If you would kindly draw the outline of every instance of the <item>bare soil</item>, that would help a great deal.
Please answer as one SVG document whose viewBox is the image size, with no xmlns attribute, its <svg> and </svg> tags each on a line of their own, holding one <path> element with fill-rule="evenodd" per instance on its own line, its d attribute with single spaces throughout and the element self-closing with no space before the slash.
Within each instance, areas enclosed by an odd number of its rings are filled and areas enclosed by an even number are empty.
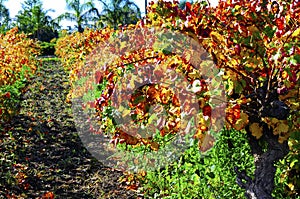
<svg viewBox="0 0 300 199">
<path fill-rule="evenodd" d="M 77 133 L 72 115 L 71 105 L 66 102 L 66 96 L 70 88 L 68 80 L 68 75 L 63 69 L 60 63 L 55 61 L 48 61 L 43 64 L 33 78 L 30 83 L 27 90 L 22 98 L 20 113 L 9 122 L 4 124 L 0 124 L 0 166 L 0 198 L 46 198 L 54 195 L 57 198 L 127 198 L 139 198 L 136 192 L 126 189 L 125 184 L 121 180 L 123 173 L 109 169 L 96 160 L 86 149 L 83 145 Z"/>
</svg>

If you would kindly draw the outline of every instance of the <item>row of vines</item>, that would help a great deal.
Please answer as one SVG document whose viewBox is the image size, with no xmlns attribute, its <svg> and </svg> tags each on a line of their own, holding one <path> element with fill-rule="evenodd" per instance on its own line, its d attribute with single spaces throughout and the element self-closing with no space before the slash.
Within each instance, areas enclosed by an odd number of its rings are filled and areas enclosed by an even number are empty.
<svg viewBox="0 0 300 199">
<path fill-rule="evenodd" d="M 37 69 L 38 63 L 36 56 L 40 53 L 39 47 L 36 41 L 27 38 L 25 34 L 18 33 L 18 28 L 14 28 L 4 34 L 0 34 L 0 100 L 0 111 L 1 121 L 4 121 L 10 118 L 18 112 L 18 106 L 20 98 L 29 80 Z"/>
<path fill-rule="evenodd" d="M 224 123 L 227 128 L 243 132 L 251 138 L 253 143 L 261 140 L 266 141 L 274 136 L 281 147 L 288 144 L 290 151 L 286 157 L 277 164 L 281 175 L 275 179 L 279 182 L 284 184 L 289 197 L 296 197 L 300 189 L 299 173 L 300 169 L 299 155 L 300 141 L 299 129 L 300 125 L 299 86 L 300 70 L 300 2 L 295 0 L 287 1 L 275 1 L 271 2 L 251 0 L 252 1 L 223 1 L 215 8 L 209 7 L 206 2 L 186 3 L 185 9 L 180 9 L 178 1 L 150 3 L 147 16 L 135 25 L 130 25 L 117 30 L 107 28 L 100 30 L 91 30 L 87 29 L 82 33 L 76 33 L 62 37 L 57 41 L 56 54 L 61 58 L 66 70 L 70 72 L 70 78 L 73 88 L 68 96 L 69 101 L 79 97 L 86 98 L 83 108 L 88 107 L 94 109 L 95 114 L 90 118 L 96 118 L 98 124 L 97 128 L 91 124 L 90 129 L 92 133 L 104 134 L 109 135 L 111 143 L 116 145 L 119 143 L 134 150 L 139 147 L 143 147 L 153 151 L 158 151 L 165 141 L 164 137 L 178 134 L 180 127 L 180 114 L 191 110 L 180 110 L 180 101 L 172 90 L 166 87 L 157 85 L 145 85 L 134 92 L 129 100 L 130 112 L 123 112 L 123 116 L 130 114 L 134 123 L 141 123 L 152 120 L 148 108 L 155 104 L 160 104 L 170 115 L 163 123 L 158 130 L 158 135 L 141 135 L 137 132 L 126 132 L 117 125 L 111 109 L 113 102 L 121 102 L 126 99 L 126 95 L 113 96 L 114 91 L 123 78 L 134 79 L 134 71 L 140 71 L 139 76 L 148 77 L 149 73 L 158 76 L 162 76 L 169 70 L 174 70 L 185 78 L 195 94 L 199 107 L 197 128 L 193 135 L 199 149 L 204 152 L 211 148 L 215 141 L 214 136 L 208 131 L 214 126 L 220 126 L 221 117 L 225 118 Z M 153 33 L 153 28 L 162 34 L 166 34 L 166 30 L 185 35 L 195 41 L 207 51 L 218 71 L 207 71 L 207 57 L 185 49 L 179 41 L 177 46 L 164 46 L 161 42 L 167 42 L 173 39 L 168 37 L 158 38 Z M 214 92 L 219 89 L 213 89 L 204 79 L 204 75 L 214 77 L 209 79 L 217 87 L 221 86 L 217 83 L 223 81 L 226 98 L 222 104 L 214 105 L 212 96 L 224 94 Z M 139 70 L 150 65 L 160 65 L 155 71 Z M 136 80 L 122 86 L 136 87 Z M 246 184 L 240 182 L 240 186 L 246 188 Z M 195 67 L 200 62 L 200 66 Z"/>
</svg>

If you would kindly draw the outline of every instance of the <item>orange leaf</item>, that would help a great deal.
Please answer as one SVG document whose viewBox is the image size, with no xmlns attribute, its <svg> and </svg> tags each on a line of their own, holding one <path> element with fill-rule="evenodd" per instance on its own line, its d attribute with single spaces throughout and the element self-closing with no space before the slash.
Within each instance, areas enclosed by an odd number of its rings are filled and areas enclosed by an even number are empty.
<svg viewBox="0 0 300 199">
<path fill-rule="evenodd" d="M 54 195 L 55 196 L 53 192 L 46 192 L 42 197 L 42 199 L 54 199 Z"/>
</svg>

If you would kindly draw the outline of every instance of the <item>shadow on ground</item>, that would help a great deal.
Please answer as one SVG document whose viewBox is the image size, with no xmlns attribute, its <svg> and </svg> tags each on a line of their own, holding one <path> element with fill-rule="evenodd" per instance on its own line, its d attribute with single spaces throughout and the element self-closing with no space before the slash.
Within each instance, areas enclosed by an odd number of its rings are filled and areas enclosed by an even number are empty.
<svg viewBox="0 0 300 199">
<path fill-rule="evenodd" d="M 102 165 L 85 149 L 76 131 L 75 125 L 72 116 L 71 105 L 66 103 L 66 96 L 69 89 L 68 76 L 58 62 L 52 61 L 44 64 L 36 74 L 23 97 L 20 114 L 14 117 L 10 122 L 0 125 L 3 129 L 0 129 L 0 198 L 41 198 L 48 192 L 52 192 L 56 198 L 137 198 L 136 193 L 127 189 L 118 179 L 122 176 L 121 172 L 111 170 Z"/>
</svg>

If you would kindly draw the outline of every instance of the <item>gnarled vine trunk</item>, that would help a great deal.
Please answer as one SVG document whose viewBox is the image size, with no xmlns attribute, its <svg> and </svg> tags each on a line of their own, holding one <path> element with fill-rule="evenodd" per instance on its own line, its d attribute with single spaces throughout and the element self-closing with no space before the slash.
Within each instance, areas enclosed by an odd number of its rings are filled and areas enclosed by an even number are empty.
<svg viewBox="0 0 300 199">
<path fill-rule="evenodd" d="M 237 181 L 238 185 L 246 190 L 245 194 L 248 199 L 272 199 L 272 192 L 274 188 L 274 180 L 276 169 L 274 165 L 276 162 L 283 158 L 287 155 L 289 150 L 287 140 L 282 144 L 278 142 L 278 136 L 275 136 L 272 131 L 266 124 L 263 124 L 263 136 L 260 141 L 254 138 L 248 128 L 246 128 L 249 137 L 249 141 L 253 154 L 255 158 L 255 170 L 254 179 L 250 178 L 245 171 L 239 171 L 238 168 L 235 168 L 235 172 L 237 173 Z M 261 146 L 261 142 L 265 142 L 267 145 L 267 150 L 263 153 L 263 147 Z"/>
</svg>

